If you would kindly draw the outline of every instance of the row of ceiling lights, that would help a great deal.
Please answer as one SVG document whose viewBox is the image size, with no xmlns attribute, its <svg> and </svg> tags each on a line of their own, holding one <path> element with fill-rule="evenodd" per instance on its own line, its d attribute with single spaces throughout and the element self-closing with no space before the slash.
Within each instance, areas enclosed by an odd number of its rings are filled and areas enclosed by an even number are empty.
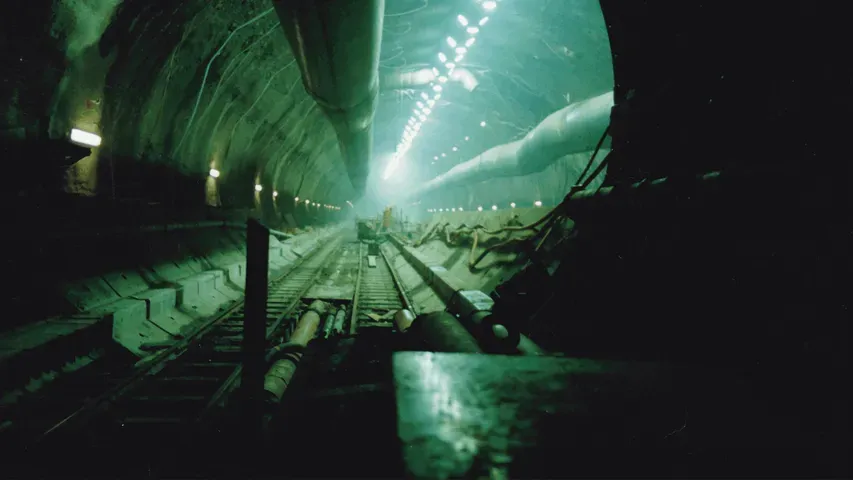
<svg viewBox="0 0 853 480">
<path fill-rule="evenodd" d="M 334 205 L 322 204 L 305 199 L 303 203 L 307 206 L 322 207 L 329 209 L 336 210 L 340 210 L 340 207 Z M 217 169 L 211 168 L 209 172 L 210 177 L 214 178 L 218 178 L 220 175 L 220 173 Z M 257 193 L 263 191 L 263 185 L 259 184 L 255 184 L 254 189 Z M 274 199 L 278 197 L 278 191 L 273 191 L 272 195 Z M 300 200 L 300 198 L 295 196 L 294 201 L 298 203 Z"/>
<path fill-rule="evenodd" d="M 88 146 L 96 147 L 101 144 L 101 137 L 95 134 L 74 128 L 71 131 L 69 136 L 71 141 Z M 306 206 L 321 207 L 332 210 L 340 210 L 340 207 L 334 205 L 322 204 L 305 199 L 304 202 Z M 219 179 L 220 171 L 212 167 L 209 172 L 210 177 Z M 264 187 L 260 184 L 256 184 L 254 188 L 256 192 L 261 192 Z M 272 195 L 275 199 L 278 195 L 278 191 L 273 191 Z M 295 197 L 295 202 L 299 202 L 299 197 Z"/>
<path fill-rule="evenodd" d="M 464 15 L 458 14 L 457 21 L 469 36 L 464 42 L 460 43 L 451 36 L 446 37 L 446 42 L 453 51 L 453 60 L 441 50 L 438 54 L 438 58 L 441 63 L 441 69 L 433 67 L 433 72 L 439 83 L 431 82 L 433 92 L 432 96 L 425 92 L 421 92 L 421 100 L 417 100 L 413 115 L 408 120 L 401 139 L 384 173 L 383 178 L 388 179 L 399 165 L 402 156 L 406 154 L 411 147 L 412 143 L 419 133 L 423 125 L 441 97 L 444 85 L 452 74 L 457 64 L 463 60 L 470 49 L 476 41 L 476 36 L 480 30 L 489 20 L 489 16 L 484 16 L 475 24 L 471 22 Z M 486 12 L 494 10 L 497 5 L 496 1 L 490 0 L 476 0 Z M 485 126 L 485 122 L 481 122 L 481 126 Z"/>
<path fill-rule="evenodd" d="M 463 212 L 464 210 L 462 206 L 457 208 L 445 208 L 433 209 L 429 209 L 426 211 L 430 213 L 453 212 Z M 542 207 L 542 202 L 538 200 L 532 204 L 536 207 Z M 496 205 L 492 205 L 490 210 L 496 211 L 500 208 Z M 485 209 L 481 206 L 477 206 L 477 211 L 481 212 Z M 512 201 L 509 206 L 514 209 L 517 205 Z"/>
</svg>

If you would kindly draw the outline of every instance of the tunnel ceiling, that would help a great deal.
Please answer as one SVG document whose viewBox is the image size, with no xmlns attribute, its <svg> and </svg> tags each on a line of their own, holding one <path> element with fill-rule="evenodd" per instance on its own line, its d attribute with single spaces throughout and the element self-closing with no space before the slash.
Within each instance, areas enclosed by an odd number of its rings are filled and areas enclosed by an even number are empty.
<svg viewBox="0 0 853 480">
<path fill-rule="evenodd" d="M 35 31 L 31 40 L 5 38 L 8 73 L 4 73 L 2 131 L 5 136 L 29 137 L 47 129 L 51 138 L 63 138 L 73 127 L 95 132 L 104 138 L 99 151 L 70 168 L 70 190 L 92 194 L 100 188 L 95 178 L 108 158 L 112 169 L 130 161 L 167 167 L 204 182 L 212 168 L 219 171 L 221 185 L 252 193 L 256 181 L 264 186 L 264 194 L 274 191 L 342 206 L 352 193 L 331 126 L 303 88 L 299 72 L 269 0 L 174 1 L 112 0 L 55 0 L 52 5 L 20 12 L 14 19 L 4 13 L 4 21 Z M 612 73 L 608 39 L 596 0 L 499 1 L 491 12 L 476 0 L 386 0 L 380 68 L 381 92 L 375 119 L 374 172 L 384 169 L 422 92 L 433 92 L 430 84 L 400 87 L 391 81 L 403 74 L 440 66 L 438 52 L 451 53 L 446 37 L 453 36 L 460 44 L 471 37 L 457 19 L 462 14 L 473 25 L 486 16 L 490 17 L 456 71 L 464 73 L 465 82 L 449 81 L 406 157 L 410 174 L 428 178 L 491 146 L 518 138 L 550 113 L 573 101 L 612 89 Z"/>
</svg>

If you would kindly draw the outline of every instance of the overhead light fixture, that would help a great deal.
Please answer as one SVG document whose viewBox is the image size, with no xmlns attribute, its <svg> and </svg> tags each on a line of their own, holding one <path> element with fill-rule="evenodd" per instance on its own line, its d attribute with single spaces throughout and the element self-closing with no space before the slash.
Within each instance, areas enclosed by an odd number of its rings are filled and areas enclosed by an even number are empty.
<svg viewBox="0 0 853 480">
<path fill-rule="evenodd" d="M 438 160 L 439 157 L 438 156 L 434 156 L 434 160 Z"/>
<path fill-rule="evenodd" d="M 432 74 L 433 72 L 434 76 L 438 76 L 439 74 L 439 72 L 437 68 L 435 67 L 432 68 Z"/>
<path fill-rule="evenodd" d="M 423 108 L 424 106 L 425 105 L 421 102 L 420 101 L 416 102 L 416 104 L 419 108 Z"/>
<path fill-rule="evenodd" d="M 486 126 L 486 122 L 485 121 L 481 121 L 480 124 L 481 127 L 485 127 Z"/>
<path fill-rule="evenodd" d="M 447 81 L 447 77 L 445 76 L 440 76 L 438 79 L 440 83 L 446 83 Z"/>
<path fill-rule="evenodd" d="M 452 208 L 451 211 L 454 212 L 456 211 L 456 208 Z"/>
<path fill-rule="evenodd" d="M 435 92 L 441 92 L 442 90 L 442 86 L 440 85 L 436 85 L 432 87 Z"/>
<path fill-rule="evenodd" d="M 256 192 L 261 192 L 263 189 L 262 185 L 258 184 L 256 184 L 255 187 L 254 186 Z"/>
<path fill-rule="evenodd" d="M 470 47 L 475 43 L 476 39 L 476 38 L 471 37 L 473 38 L 469 38 L 465 43 L 465 47 Z"/>
<path fill-rule="evenodd" d="M 448 70 L 450 70 L 454 69 L 456 65 L 454 63 L 450 62 L 449 62 L 445 65 Z"/>
<path fill-rule="evenodd" d="M 470 137 L 468 136 L 464 137 L 465 142 L 466 141 L 469 141 Z"/>
<path fill-rule="evenodd" d="M 448 45 L 452 48 L 456 47 L 457 43 L 452 37 L 447 37 L 447 39 L 446 40 Z"/>
<path fill-rule="evenodd" d="M 457 150 L 458 152 L 458 149 L 455 145 L 453 148 L 452 146 L 452 151 L 456 152 Z"/>
<path fill-rule="evenodd" d="M 440 93 L 436 93 L 433 98 L 434 98 L 434 101 L 436 101 L 440 99 L 441 98 L 441 94 Z"/>
<path fill-rule="evenodd" d="M 538 200 L 534 202 L 534 204 L 536 207 L 540 207 L 542 206 L 542 202 Z"/>
<path fill-rule="evenodd" d="M 442 153 L 441 155 L 442 157 L 446 157 L 446 153 Z"/>
<path fill-rule="evenodd" d="M 516 204 L 513 202 L 510 203 L 511 208 L 516 208 Z"/>
<path fill-rule="evenodd" d="M 443 212 L 444 210 L 445 209 L 441 208 L 440 207 L 439 212 Z"/>
<path fill-rule="evenodd" d="M 278 196 L 278 192 L 276 191 L 274 191 L 272 195 L 274 198 Z"/>
<path fill-rule="evenodd" d="M 457 55 L 454 60 L 455 63 L 459 63 L 464 59 L 464 55 Z"/>
<path fill-rule="evenodd" d="M 102 141 L 101 137 L 93 133 L 87 132 L 76 128 L 72 128 L 70 132 L 70 140 L 77 143 L 92 147 L 96 147 L 100 146 Z"/>
<path fill-rule="evenodd" d="M 438 57 L 440 61 L 441 62 L 443 63 L 447 61 L 447 57 L 446 56 L 443 52 L 439 52 Z M 434 73 L 436 69 L 434 69 Z"/>
<path fill-rule="evenodd" d="M 478 206 L 477 209 L 480 213 L 481 212 L 483 211 L 483 207 L 482 206 Z"/>
<path fill-rule="evenodd" d="M 492 0 L 488 0 L 483 2 L 483 8 L 488 11 L 491 11 L 495 9 L 497 5 L 496 1 Z"/>
<path fill-rule="evenodd" d="M 431 113 L 431 109 L 429 108 L 424 108 L 423 111 L 425 115 L 429 115 Z"/>
<path fill-rule="evenodd" d="M 421 113 L 419 109 L 413 109 L 413 113 L 417 116 L 417 115 L 421 115 L 419 114 Z"/>
<path fill-rule="evenodd" d="M 463 54 L 467 53 L 467 49 L 464 47 L 457 47 L 455 51 L 456 51 L 456 53 L 460 55 L 465 55 Z"/>
<path fill-rule="evenodd" d="M 435 104 L 435 100 L 429 99 L 431 100 L 427 100 L 427 104 L 429 107 L 433 107 Z"/>
<path fill-rule="evenodd" d="M 420 115 L 419 118 L 422 122 L 425 121 L 426 121 L 426 115 Z"/>
<path fill-rule="evenodd" d="M 498 210 L 498 209 L 497 205 L 492 205 L 492 210 L 494 211 Z"/>
<path fill-rule="evenodd" d="M 217 169 L 211 168 L 209 172 L 209 176 L 213 178 L 217 178 L 220 176 L 220 172 Z"/>
<path fill-rule="evenodd" d="M 466 29 L 467 33 L 473 35 L 477 35 L 475 34 L 479 33 L 479 28 L 477 27 L 471 26 Z"/>
<path fill-rule="evenodd" d="M 294 200 L 296 202 L 300 201 L 299 200 L 299 197 L 295 197 Z"/>
<path fill-rule="evenodd" d="M 468 22 L 467 18 L 460 14 L 457 18 L 458 22 L 464 27 L 468 25 L 469 22 Z"/>
<path fill-rule="evenodd" d="M 461 207 L 459 207 L 459 211 L 463 211 L 463 208 Z"/>
<path fill-rule="evenodd" d="M 429 97 L 426 92 L 422 92 L 421 94 L 421 98 L 425 100 L 428 100 Z"/>
<path fill-rule="evenodd" d="M 306 205 L 310 204 L 310 200 L 308 199 L 306 199 L 305 202 Z"/>
</svg>

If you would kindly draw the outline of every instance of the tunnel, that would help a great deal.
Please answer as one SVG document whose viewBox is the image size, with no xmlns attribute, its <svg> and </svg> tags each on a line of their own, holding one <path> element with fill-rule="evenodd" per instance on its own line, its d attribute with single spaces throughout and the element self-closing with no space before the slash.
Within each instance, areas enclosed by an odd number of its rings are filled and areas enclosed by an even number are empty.
<svg viewBox="0 0 853 480">
<path fill-rule="evenodd" d="M 0 7 L 3 70 L 0 74 L 0 151 L 4 156 L 5 312 L 0 328 L 0 438 L 13 461 L 2 467 L 11 478 L 85 475 L 478 478 L 848 476 L 848 361 L 851 204 L 845 193 L 851 78 L 842 8 L 828 2 L 789 5 L 593 0 L 41 0 Z M 70 458 L 59 466 L 38 460 L 58 451 Z"/>
</svg>

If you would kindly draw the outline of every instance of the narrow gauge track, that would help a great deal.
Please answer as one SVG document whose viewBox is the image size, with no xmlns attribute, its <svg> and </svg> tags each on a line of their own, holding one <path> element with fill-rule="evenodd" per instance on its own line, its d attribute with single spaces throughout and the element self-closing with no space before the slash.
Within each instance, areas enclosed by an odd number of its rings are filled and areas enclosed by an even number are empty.
<svg viewBox="0 0 853 480">
<path fill-rule="evenodd" d="M 375 266 L 370 267 L 366 245 L 362 244 L 360 250 L 360 263 L 355 296 L 351 313 L 351 325 L 370 326 L 392 326 L 393 322 L 389 315 L 399 309 L 406 308 L 414 310 L 399 280 L 389 264 L 385 255 L 380 248 L 375 257 Z M 370 315 L 377 316 L 382 319 L 378 321 Z"/>
<path fill-rule="evenodd" d="M 44 429 L 34 440 L 42 445 L 63 445 L 57 437 L 66 437 L 98 448 L 122 438 L 150 438 L 169 436 L 183 436 L 210 407 L 220 404 L 235 385 L 240 372 L 244 305 L 242 300 L 223 314 L 205 324 L 182 342 L 152 357 L 145 365 L 120 378 L 101 379 L 100 385 L 112 387 L 99 396 L 89 399 L 89 395 L 80 396 L 80 392 L 55 392 L 54 395 L 67 395 L 80 407 L 65 418 Z M 269 285 L 266 322 L 268 339 L 278 332 L 289 331 L 294 325 L 285 323 L 300 304 L 301 297 L 314 283 L 325 265 L 332 259 L 340 244 L 339 238 L 321 246 Z M 79 438 L 80 431 L 85 431 L 89 438 Z"/>
</svg>

